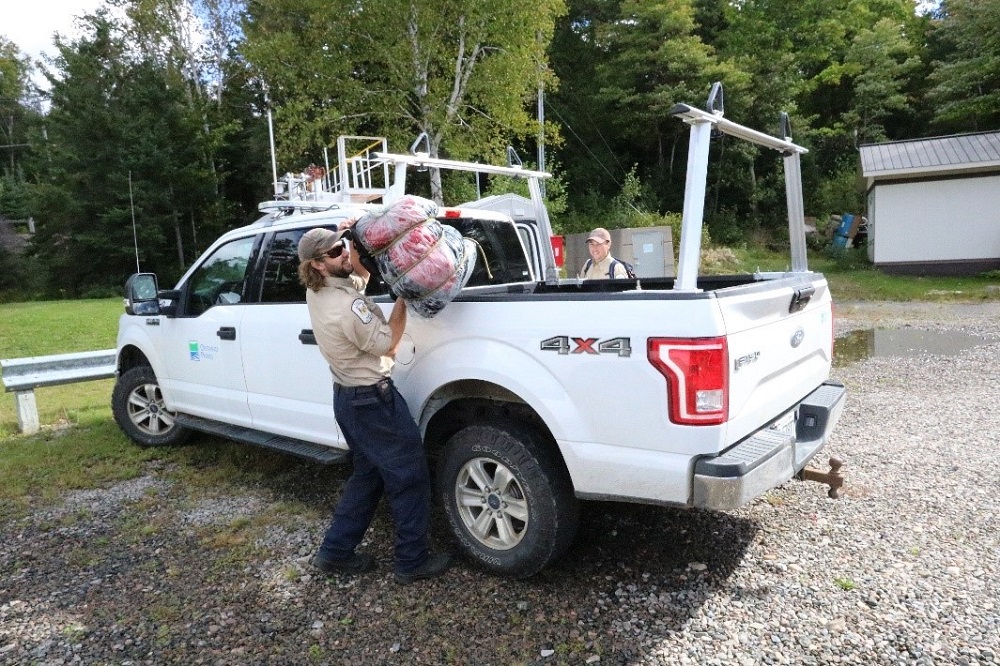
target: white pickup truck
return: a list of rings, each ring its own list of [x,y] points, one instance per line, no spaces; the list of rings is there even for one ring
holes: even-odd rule
[[[277,200],[261,204],[262,219],[220,237],[170,290],[159,291],[154,274],[135,274],[127,284],[126,312],[120,321],[113,415],[127,435],[143,446],[179,443],[197,430],[326,462],[346,460],[346,446],[332,414],[332,377],[315,344],[297,273],[296,243],[303,232],[317,226],[331,227],[371,205],[371,174],[383,168],[387,185],[378,192],[386,203],[403,194],[407,167],[436,166],[527,177],[536,210],[536,224],[515,224],[504,215],[457,208],[443,208],[441,220],[476,238],[484,252],[467,287],[434,319],[410,318],[393,376],[422,431],[435,464],[437,498],[462,551],[490,571],[517,577],[532,576],[568,548],[577,529],[579,500],[596,499],[732,510],[798,475],[826,443],[843,407],[845,387],[829,380],[833,342],[831,296],[824,276],[807,270],[798,159],[804,148],[732,123],[720,114],[678,105],[673,113],[692,126],[678,278],[584,281],[558,278],[549,241],[550,229],[538,184],[545,173],[379,152],[339,158],[339,184],[293,181]],[[787,272],[698,277],[709,137],[713,128],[782,152],[786,166],[793,269]],[[375,298],[388,311],[389,295]]]

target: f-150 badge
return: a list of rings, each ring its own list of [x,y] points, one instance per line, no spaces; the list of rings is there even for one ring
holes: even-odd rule
[[[749,365],[757,361],[761,355],[760,351],[755,351],[739,357],[734,360],[734,372],[737,372],[744,367]]]

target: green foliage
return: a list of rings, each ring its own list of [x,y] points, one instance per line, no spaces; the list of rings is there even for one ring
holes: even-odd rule
[[[18,288],[23,280],[24,272],[22,268],[22,264],[14,254],[0,244],[0,294]]]
[[[850,591],[856,588],[856,583],[849,578],[843,577],[837,577],[834,581],[837,586],[841,589],[845,591]]]
[[[215,197],[214,176],[206,156],[201,114],[188,105],[184,90],[169,82],[168,72],[149,59],[135,61],[127,55],[128,45],[120,27],[100,14],[87,20],[89,30],[77,43],[60,44],[56,67],[63,76],[51,79],[51,108],[48,125],[49,149],[43,169],[47,177],[35,187],[34,210],[39,222],[34,254],[46,269],[50,293],[81,294],[120,286],[137,265],[132,239],[135,234],[141,267],[164,274],[177,273],[195,254],[183,244],[204,220],[204,214]],[[211,226],[204,233],[215,236]]]
[[[828,219],[829,215],[840,214],[847,212],[859,214],[864,210],[862,184],[856,166],[846,166],[832,173],[821,183],[812,199],[812,210],[818,219]]]
[[[941,3],[942,20],[933,36],[942,48],[941,59],[936,62],[931,78],[933,86],[928,95],[934,109],[934,121],[939,129],[959,131],[980,131],[1000,128],[1000,3],[996,0],[947,0]]]
[[[899,21],[889,18],[882,18],[871,28],[862,28],[854,38],[849,49],[845,55],[843,69],[846,75],[853,77],[854,94],[850,109],[845,112],[842,122],[848,127],[853,127],[857,132],[858,142],[865,143],[883,141],[890,138],[884,124],[895,113],[905,112],[911,104],[904,91],[905,80],[919,65],[919,60],[915,53],[916,45],[908,39]]]
[[[282,0],[278,2],[250,0],[243,53],[268,84],[276,110],[276,122],[281,129],[278,152],[284,161],[296,159],[317,146],[330,145],[338,134],[377,134],[389,137],[391,145],[408,145],[419,132],[428,134],[430,155],[495,160],[514,138],[533,136],[538,128],[528,113],[525,102],[534,96],[540,84],[552,83],[544,51],[557,16],[564,11],[563,0],[481,2],[466,0],[445,3],[417,0],[403,4],[386,0],[365,3],[364,11],[357,11],[354,0]],[[442,199],[439,175],[432,168],[432,196]],[[337,35],[336,43],[330,44],[330,35]]]
[[[831,269],[839,272],[871,270],[873,269],[872,265],[868,259],[866,248],[848,248],[837,246],[831,243],[823,248],[823,254],[832,261]]]
[[[741,243],[751,236],[754,229],[748,229],[746,223],[746,217],[733,208],[725,207],[706,218],[704,225],[704,233],[710,232],[717,243],[724,245],[731,245]]]
[[[806,214],[818,218],[845,211],[862,212],[864,202],[854,184],[858,143],[1000,128],[1000,0],[945,0],[931,17],[915,15],[912,0],[855,0],[849,3],[694,0],[545,0],[365,2],[349,0],[266,0],[197,2],[193,0],[117,0],[120,12],[84,16],[80,39],[59,42],[46,115],[30,85],[31,64],[8,38],[0,37],[0,147],[0,176],[0,216],[36,219],[40,231],[32,253],[25,258],[0,255],[0,290],[15,288],[19,297],[43,290],[50,296],[111,293],[134,268],[132,217],[134,203],[141,264],[170,283],[218,233],[255,217],[257,201],[271,194],[264,97],[274,110],[281,170],[321,161],[320,149],[341,134],[384,134],[395,151],[426,130],[434,155],[498,163],[509,143],[530,151],[540,135],[534,104],[540,86],[546,93],[545,143],[558,178],[546,184],[551,216],[559,233],[650,222],[643,216],[629,221],[626,202],[647,213],[681,210],[689,128],[668,114],[677,101],[703,106],[711,81],[724,82],[726,118],[774,134],[779,112],[790,113],[794,140],[810,149],[802,161]],[[705,220],[716,242],[780,242],[786,211],[781,156],[729,137],[712,142],[705,205]],[[442,177],[434,171],[418,182],[422,193],[452,201],[476,198],[476,183],[467,176]],[[483,180],[483,194],[515,189],[500,179]],[[195,23],[204,41],[186,37]]]

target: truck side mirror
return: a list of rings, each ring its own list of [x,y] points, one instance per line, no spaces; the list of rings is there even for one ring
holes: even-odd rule
[[[143,316],[160,314],[157,280],[156,275],[151,273],[138,273],[130,276],[125,285],[126,298],[125,303],[126,314]]]
[[[139,316],[174,315],[177,307],[176,302],[180,296],[180,292],[176,290],[159,291],[157,277],[154,273],[138,273],[132,275],[127,281],[125,287],[126,294],[125,307],[127,314]],[[161,300],[173,301],[171,303],[161,304]]]

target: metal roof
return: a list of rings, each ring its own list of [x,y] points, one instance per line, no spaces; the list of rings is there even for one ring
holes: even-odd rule
[[[987,171],[1000,170],[1000,132],[977,133],[865,145],[860,146],[862,173],[866,178],[913,176],[928,174],[958,173],[970,171]]]

